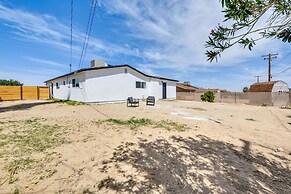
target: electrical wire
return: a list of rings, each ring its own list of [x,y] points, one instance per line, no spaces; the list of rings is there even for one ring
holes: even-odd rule
[[[91,31],[94,19],[95,12],[97,4],[97,0],[95,0],[93,10],[92,16],[89,29],[87,41],[85,47],[84,53],[83,55],[83,59],[81,63],[81,68],[83,65],[86,54],[88,46],[91,33]]]
[[[95,9],[96,9],[97,1],[95,0],[91,0],[90,10],[88,19],[86,29],[86,31],[83,44],[82,49],[82,50],[79,62],[78,68],[79,70],[82,64],[83,64],[84,58],[86,47],[86,45],[88,45],[89,38],[93,22]]]
[[[287,58],[291,53],[290,51],[288,54],[279,61],[276,63],[271,66],[273,67],[275,66]]]
[[[71,26],[70,33],[70,71],[71,73],[72,59],[72,54],[73,38],[73,14],[74,0],[71,0],[71,23],[70,28]]]
[[[273,76],[277,76],[285,72],[290,69],[291,69],[291,67],[289,67],[280,72],[273,75]]]

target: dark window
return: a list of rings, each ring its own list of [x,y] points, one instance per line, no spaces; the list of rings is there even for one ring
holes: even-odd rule
[[[76,79],[76,87],[79,87],[79,79]]]
[[[77,79],[72,79],[72,87],[79,87],[79,80]]]
[[[66,85],[66,81],[64,79],[63,84],[64,85]]]
[[[59,89],[60,87],[59,88],[59,84],[60,83],[56,82],[56,88]]]
[[[146,88],[146,82],[142,82],[136,81],[136,88]]]

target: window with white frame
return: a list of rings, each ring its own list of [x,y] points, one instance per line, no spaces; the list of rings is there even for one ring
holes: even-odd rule
[[[60,87],[58,82],[56,82],[56,89],[59,89]]]
[[[144,82],[136,81],[136,88],[146,88],[146,82]]]
[[[66,85],[66,81],[64,79],[63,84],[64,85]]]

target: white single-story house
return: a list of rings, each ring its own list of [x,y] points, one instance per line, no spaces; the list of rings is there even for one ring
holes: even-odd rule
[[[141,99],[146,98],[149,96],[153,96],[157,99],[176,99],[176,84],[178,80],[171,79],[148,75],[143,73],[136,69],[126,64],[124,65],[111,66],[102,61],[93,60],[91,63],[91,68],[86,68],[82,69],[45,81],[46,85],[50,87],[50,91],[51,97],[56,99],[80,101],[90,103],[99,103],[106,102],[125,101],[128,97],[132,97]]]

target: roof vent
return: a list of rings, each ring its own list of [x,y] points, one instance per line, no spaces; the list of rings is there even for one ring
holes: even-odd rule
[[[106,64],[104,60],[92,60],[91,63],[91,68],[100,67],[107,67],[108,66],[107,62]]]
[[[191,85],[191,82],[189,81],[184,81],[184,83],[182,84],[189,86]]]

